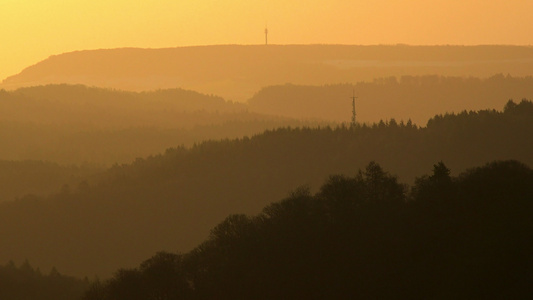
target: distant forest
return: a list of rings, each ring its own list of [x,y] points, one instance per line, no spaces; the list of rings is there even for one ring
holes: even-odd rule
[[[157,49],[109,49],[78,51],[52,56],[0,82],[0,300],[341,299],[525,299],[533,295],[533,76],[533,46],[468,46],[222,45]],[[356,122],[352,123],[352,96],[356,96]]]
[[[80,300],[82,296],[90,287],[88,279],[81,280],[73,277],[62,275],[54,268],[48,274],[43,274],[39,268],[34,269],[27,260],[18,267],[11,261],[4,265],[0,265],[0,298],[3,300]]]
[[[340,84],[321,86],[298,85],[290,84],[265,87],[253,96],[248,102],[251,111],[300,119],[321,119],[340,122],[349,122],[351,115],[351,102],[352,92],[356,93],[356,108],[358,121],[364,123],[373,123],[383,119],[410,120],[420,126],[425,126],[428,120],[435,115],[441,113],[458,113],[465,110],[495,109],[501,107],[509,99],[533,98],[533,77],[515,77],[499,74],[484,79],[471,77],[455,77],[434,75],[387,77],[375,79],[370,82],[359,82],[355,84]]]
[[[321,86],[286,85],[265,87],[245,103],[227,101],[220,97],[179,89],[160,90],[149,92],[129,92],[75,85],[52,85],[18,89],[14,91],[0,90],[0,137],[3,143],[0,149],[0,160],[42,160],[63,164],[88,165],[108,167],[115,163],[130,163],[136,158],[164,152],[168,148],[182,145],[188,147],[206,140],[234,139],[259,134],[266,130],[283,127],[315,127],[328,125],[335,126],[349,121],[351,117],[351,98],[354,88],[359,98],[356,102],[357,121],[368,126],[381,120],[410,121],[415,125],[424,127],[429,119],[440,113],[459,113],[464,110],[500,109],[509,99],[533,99],[533,78],[497,75],[486,79],[436,76],[406,76],[377,79],[371,82]]]
[[[387,170],[397,175],[400,182],[414,184],[414,178],[425,173],[438,161],[443,161],[454,176],[470,168],[497,160],[517,160],[529,166],[533,165],[533,103],[525,100],[520,102],[508,101],[503,111],[487,110],[438,115],[429,120],[426,127],[419,127],[409,122],[390,120],[368,125],[311,128],[307,127],[278,128],[250,137],[203,142],[190,147],[171,147],[163,154],[138,159],[131,164],[118,164],[78,185],[65,185],[52,195],[19,197],[17,201],[0,202],[0,260],[21,262],[27,259],[41,268],[48,269],[54,266],[67,275],[108,277],[119,267],[133,267],[140,261],[158,251],[189,251],[207,237],[210,229],[230,214],[256,214],[274,200],[283,198],[297,186],[308,186],[312,194],[318,192],[324,180],[329,174],[344,174],[350,177],[371,161],[377,161]]]
[[[530,255],[533,250],[533,220],[530,215],[533,208],[533,169],[517,161],[493,161],[454,176],[443,162],[434,163],[431,174],[417,177],[413,185],[405,185],[375,162],[371,162],[353,175],[330,175],[314,194],[306,187],[296,188],[282,200],[269,204],[253,217],[243,214],[231,214],[211,229],[209,237],[189,252],[159,251],[136,267],[117,269],[109,279],[81,280],[62,275],[54,268],[47,276],[26,261],[18,267],[11,261],[0,268],[0,298],[4,300],[32,299],[93,300],[248,299],[405,299],[441,299],[470,298],[524,299],[533,293],[531,270],[533,264]]]
[[[77,186],[91,179],[93,175],[100,173],[105,169],[86,165],[80,167],[76,166],[63,166],[56,163],[37,161],[6,161],[0,160],[0,202],[7,201],[11,201],[19,197],[25,196],[29,194],[38,195],[47,195],[58,191],[60,187],[67,186]]]
[[[270,204],[254,217],[238,214],[231,215],[212,229],[209,238],[186,254],[160,252],[143,262],[138,268],[119,269],[110,280],[94,282],[85,294],[83,300],[210,299],[487,299],[526,299],[533,293],[532,259],[533,245],[533,170],[517,161],[497,161],[465,172],[456,177],[450,176],[450,171],[442,161],[434,165],[432,174],[419,177],[410,190],[373,161],[354,176],[335,175],[330,177],[314,195],[306,188],[296,189],[284,200]]]
[[[162,152],[167,148],[182,145],[190,146],[205,140],[243,137],[262,132],[267,129],[288,126],[311,126],[319,123],[303,122],[294,119],[271,116],[248,112],[244,104],[229,102],[219,97],[178,89],[136,93],[89,87],[78,85],[51,85],[45,86],[24,88],[14,91],[0,90],[0,137],[3,143],[0,149],[0,160],[42,160],[65,164],[109,166],[115,163],[128,163],[136,158]]]

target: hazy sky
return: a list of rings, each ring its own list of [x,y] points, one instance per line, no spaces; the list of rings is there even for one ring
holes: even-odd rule
[[[0,0],[0,79],[19,72],[24,68],[51,55],[75,50],[124,47],[140,47],[151,48],[216,44],[255,44],[264,43],[264,26],[268,23],[270,42],[276,44],[310,44],[321,43],[354,44],[512,44],[533,45],[533,0],[326,0],[149,0],[143,1],[127,0]]]

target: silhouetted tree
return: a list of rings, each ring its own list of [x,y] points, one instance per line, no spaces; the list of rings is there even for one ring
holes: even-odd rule
[[[147,295],[146,299],[155,300],[186,299],[189,296],[191,287],[189,285],[182,262],[183,258],[179,255],[163,252],[159,252],[154,256],[141,264],[139,270],[141,274],[141,284],[144,288]]]
[[[297,189],[282,201],[270,204],[258,216],[231,215],[212,230],[209,239],[184,256],[161,253],[144,262],[139,270],[120,271],[105,286],[114,300],[129,299],[144,295],[145,299],[342,299],[369,298],[374,299],[421,298],[447,299],[460,297],[477,298],[525,298],[533,291],[532,278],[529,271],[533,266],[530,256],[533,250],[533,220],[530,215],[533,208],[533,170],[517,161],[500,161],[470,170],[454,177],[442,161],[435,164],[431,175],[419,177],[407,201],[405,187],[373,161],[354,176],[335,175],[330,177],[314,196],[307,187]]]
[[[140,299],[148,299],[148,292],[142,282],[141,273],[136,269],[121,269],[116,272],[114,277],[107,283],[107,289],[108,297],[113,300],[117,300],[128,299],[133,300]]]
[[[89,282],[60,274],[55,268],[47,275],[43,275],[39,269],[34,269],[26,259],[18,268],[12,260],[4,266],[0,266],[0,299],[5,300],[65,300],[79,300],[89,286]]]
[[[331,202],[310,205],[313,210],[328,209],[342,211],[345,206],[361,217],[356,218],[348,213],[323,218],[351,219],[350,227],[358,223],[368,227],[371,221],[386,224],[384,220],[396,220],[398,227],[404,226],[395,212],[404,212],[406,188],[396,184],[400,181],[409,182],[440,160],[446,162],[446,167],[460,172],[470,167],[503,157],[515,158],[530,166],[533,162],[532,115],[525,109],[523,114],[496,111],[470,112],[437,116],[424,128],[402,126],[378,128],[362,126],[353,129],[343,128],[278,128],[250,138],[204,142],[190,148],[181,147],[125,165],[116,165],[94,179],[87,191],[76,190],[77,183],[68,184],[73,188],[68,195],[53,195],[49,197],[26,197],[18,201],[0,204],[0,232],[4,238],[0,240],[0,258],[23,260],[26,256],[32,260],[38,255],[43,259],[42,264],[55,265],[73,275],[97,274],[108,277],[120,265],[132,264],[140,253],[157,249],[190,250],[209,234],[209,230],[231,213],[256,214],[274,199],[281,199],[288,190],[305,183],[313,191],[320,191],[321,182],[330,174],[348,174],[329,190]],[[446,185],[432,183],[431,174],[426,177],[428,192],[426,198],[444,205],[409,203],[409,207],[434,207],[426,218],[440,221],[431,214],[461,217],[460,211],[470,211],[471,202],[462,201],[457,194],[461,185],[452,182],[452,190],[437,194],[428,189]],[[400,180],[378,168],[365,169],[365,162],[377,160]],[[43,239],[57,241],[46,245],[30,238],[34,232],[40,232]],[[353,191],[353,195],[335,196],[335,189]],[[118,246],[107,249],[97,246],[103,243],[114,243]],[[439,228],[445,228],[455,222],[448,218]],[[73,259],[72,253],[84,254],[84,260]],[[55,246],[64,243],[71,245],[68,249]],[[362,169],[360,175],[352,176],[357,169]],[[37,254],[33,249],[44,249]],[[301,200],[301,206],[309,204]]]

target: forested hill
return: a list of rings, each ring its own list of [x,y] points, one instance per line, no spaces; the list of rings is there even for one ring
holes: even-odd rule
[[[359,82],[355,84],[340,84],[316,86],[289,84],[265,87],[248,100],[248,105],[251,111],[301,119],[322,119],[341,122],[349,122],[351,115],[351,96],[354,91],[357,97],[356,102],[357,119],[361,122],[373,123],[382,119],[411,120],[415,123],[422,126],[426,124],[428,120],[436,114],[444,112],[458,112],[466,110],[498,109],[509,99],[533,98],[533,77],[514,77],[500,74],[485,78],[467,78],[433,75],[392,77],[380,78],[365,82]]]
[[[458,176],[450,176],[450,170],[441,162],[434,165],[432,173],[418,178],[415,185],[409,190],[373,161],[353,176],[331,176],[315,194],[305,189],[298,189],[282,200],[268,205],[255,217],[234,213],[212,229],[209,238],[188,254],[160,252],[145,261],[137,268],[118,270],[112,279],[94,284],[85,294],[86,300],[113,299],[117,300],[168,299],[446,299],[526,299],[533,293],[532,277],[533,225],[533,170],[516,161],[497,161],[465,172]]]
[[[255,214],[271,201],[282,198],[296,186],[307,185],[315,192],[329,174],[343,174],[352,175],[371,161],[378,161],[386,169],[395,174],[404,182],[412,182],[416,176],[426,173],[435,162],[442,161],[454,172],[461,172],[468,168],[496,160],[515,159],[533,166],[533,102],[523,101],[519,103],[509,102],[503,111],[484,111],[436,116],[423,128],[392,120],[368,126],[311,129],[307,128],[282,128],[247,138],[205,142],[188,149],[183,147],[169,149],[165,154],[138,160],[130,165],[117,165],[104,174],[99,183],[75,187],[48,198],[30,197],[13,202],[0,204],[0,260],[30,261],[43,268],[54,266],[67,274],[108,276],[115,268],[133,266],[158,250],[185,251],[191,249],[205,238],[211,228],[231,213]]]
[[[228,101],[216,96],[203,94],[189,90],[177,89],[158,90],[147,92],[130,92],[76,85],[56,85],[36,86],[10,91],[0,90],[0,121],[21,123],[28,122],[39,124],[58,124],[79,127],[93,127],[105,129],[121,129],[135,127],[179,128],[189,128],[196,125],[219,124],[229,120],[233,120],[232,115],[245,112],[247,108],[245,105]],[[210,113],[220,113],[210,117]]]
[[[89,280],[83,280],[61,274],[54,268],[48,272],[33,268],[28,261],[24,261],[21,265],[17,267],[13,260],[4,265],[0,265],[0,299],[6,300],[81,300],[83,294],[89,287]]]
[[[516,99],[533,98],[533,78],[497,75],[486,79],[437,76],[408,76],[383,78],[368,82],[320,86],[286,85],[265,87],[246,103],[227,101],[220,97],[181,89],[171,89],[146,92],[131,92],[75,85],[52,85],[23,88],[13,91],[0,90],[0,136],[3,142],[0,152],[0,160],[41,160],[64,164],[93,164],[109,166],[115,163],[129,163],[136,158],[164,152],[167,148],[182,145],[188,147],[205,140],[231,139],[254,135],[273,128],[302,126],[315,127],[319,125],[347,122],[351,119],[351,95],[354,88],[359,97],[356,102],[357,121],[369,124],[387,119],[404,120],[423,126],[437,113],[501,108],[510,97]]]
[[[499,73],[521,76],[531,75],[533,63],[533,48],[522,46],[417,46],[395,45],[361,46],[351,45],[220,45],[155,49],[140,49],[132,48],[77,51],[53,56],[23,70],[18,74],[5,79],[0,87],[9,89],[55,83],[81,84],[126,90],[149,90],[180,87],[210,94],[215,94],[231,100],[244,101],[251,97],[256,91],[265,86],[289,83],[311,85],[336,84],[342,82],[355,82],[388,76],[440,74],[446,76],[462,76],[487,77]]]
[[[258,113],[248,112],[246,105],[225,100],[219,97],[181,89],[160,90],[148,92],[130,92],[68,84],[23,88],[13,91],[0,90],[0,136],[2,143],[0,150],[0,160],[34,160],[51,161],[56,163],[81,165],[85,163],[109,166],[115,163],[129,163],[136,158],[163,152],[167,148],[179,145],[191,146],[195,143],[211,139],[237,138],[262,132],[276,127],[310,125],[313,123],[282,117],[270,116]]]
[[[8,161],[0,160],[0,202],[7,201],[11,201],[15,199],[29,194],[40,195],[47,195],[51,193],[56,192],[63,186],[77,186],[86,182],[94,175],[101,172],[106,169],[88,165],[80,166],[64,166],[54,163],[38,161]]]

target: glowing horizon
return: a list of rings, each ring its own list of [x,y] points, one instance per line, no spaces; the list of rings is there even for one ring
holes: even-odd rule
[[[54,0],[46,1],[19,0],[1,0],[0,5],[0,33],[4,39],[0,46],[0,80],[53,55],[79,50],[121,48],[127,47],[152,48],[230,44],[252,45],[264,43],[264,26],[268,22],[269,44],[346,44],[353,45],[398,44],[421,45],[479,45],[484,44],[533,45],[533,38],[527,29],[533,27],[533,18],[528,17],[533,8],[533,1],[514,1],[437,0],[433,1],[411,0],[364,0],[360,1],[332,0],[327,2],[314,0],[289,2],[274,0],[268,2],[228,0],[223,2],[211,0],[183,1],[162,0],[150,2],[88,0]]]

